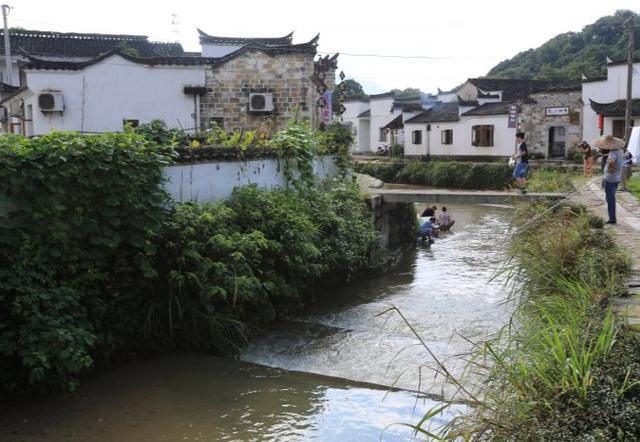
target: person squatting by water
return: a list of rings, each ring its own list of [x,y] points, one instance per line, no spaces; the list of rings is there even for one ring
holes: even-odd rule
[[[513,159],[517,161],[514,168],[513,177],[521,192],[526,193],[527,182],[526,175],[528,167],[528,148],[525,139],[525,134],[522,132],[516,132],[517,153],[512,156]]]
[[[583,155],[583,173],[585,177],[589,177],[592,175],[593,157],[592,149],[590,145],[584,140],[578,147]]]
[[[435,217],[436,211],[437,211],[437,207],[435,205],[430,207],[428,206],[426,207],[421,214],[421,217]]]
[[[438,218],[439,229],[444,232],[449,231],[454,224],[455,224],[455,220],[452,220],[449,213],[448,214],[447,208],[443,206],[441,210],[441,213]]]
[[[607,206],[608,216],[607,224],[617,224],[616,213],[616,192],[621,179],[623,164],[623,155],[621,150],[625,145],[625,141],[610,135],[606,135],[594,140],[593,144],[605,154],[608,154],[606,162],[604,166],[604,187]]]
[[[424,241],[428,241],[430,244],[434,242],[433,237],[434,233],[434,229],[435,217],[429,217],[419,228],[418,232],[418,236]]]

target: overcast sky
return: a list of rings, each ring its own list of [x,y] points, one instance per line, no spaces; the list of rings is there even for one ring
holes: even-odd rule
[[[196,27],[212,35],[252,37],[280,36],[295,30],[294,42],[308,42],[317,32],[321,33],[319,52],[340,52],[339,66],[348,77],[361,81],[367,93],[379,93],[393,88],[418,87],[427,92],[452,88],[467,78],[484,75],[498,62],[526,49],[538,46],[559,33],[580,30],[600,17],[622,9],[640,10],[640,2],[636,0],[609,0],[605,1],[567,0],[501,1],[497,0],[383,1],[325,0],[314,2],[303,0],[170,1],[114,0],[103,1],[39,0],[6,0],[13,8],[9,17],[9,25],[32,29],[62,31],[143,34],[160,41],[180,41],[187,50],[199,50]],[[415,56],[430,58],[393,58],[356,56],[347,54],[361,54]],[[172,24],[174,13],[179,24]]]

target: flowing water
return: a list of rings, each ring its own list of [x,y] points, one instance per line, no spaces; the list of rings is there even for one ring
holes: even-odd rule
[[[431,371],[434,361],[396,311],[382,313],[395,306],[430,348],[452,372],[460,375],[471,341],[480,341],[508,322],[508,309],[501,303],[505,295],[501,281],[490,281],[504,256],[500,244],[507,229],[511,212],[509,208],[482,206],[450,206],[450,211],[456,222],[455,233],[441,237],[433,246],[420,246],[405,255],[397,267],[383,276],[325,293],[299,320],[284,323],[254,340],[236,361],[203,355],[178,353],[122,365],[86,379],[77,393],[61,397],[6,403],[0,406],[0,441],[168,441],[187,440],[226,441],[405,441],[411,438],[411,431],[397,423],[416,423],[427,410],[437,404],[438,394],[451,395],[451,388]],[[438,418],[436,425],[465,410],[458,405]],[[413,391],[428,392],[417,396]]]

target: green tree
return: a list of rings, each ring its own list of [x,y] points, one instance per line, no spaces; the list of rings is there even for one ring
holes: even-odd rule
[[[415,88],[409,87],[402,90],[398,89],[392,89],[391,92],[394,92],[396,98],[407,98],[420,96],[420,95],[424,93],[418,88]]]

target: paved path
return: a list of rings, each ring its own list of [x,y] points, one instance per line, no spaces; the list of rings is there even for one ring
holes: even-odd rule
[[[628,295],[623,297],[613,299],[614,310],[623,315],[627,320],[627,324],[632,328],[640,332],[640,202],[629,192],[618,192],[616,196],[617,204],[617,225],[606,227],[616,240],[617,244],[627,250],[633,261],[631,274],[627,282],[628,290]],[[607,218],[605,197],[599,183],[593,183],[585,189],[572,198],[576,202],[585,205],[590,211],[606,220]]]

